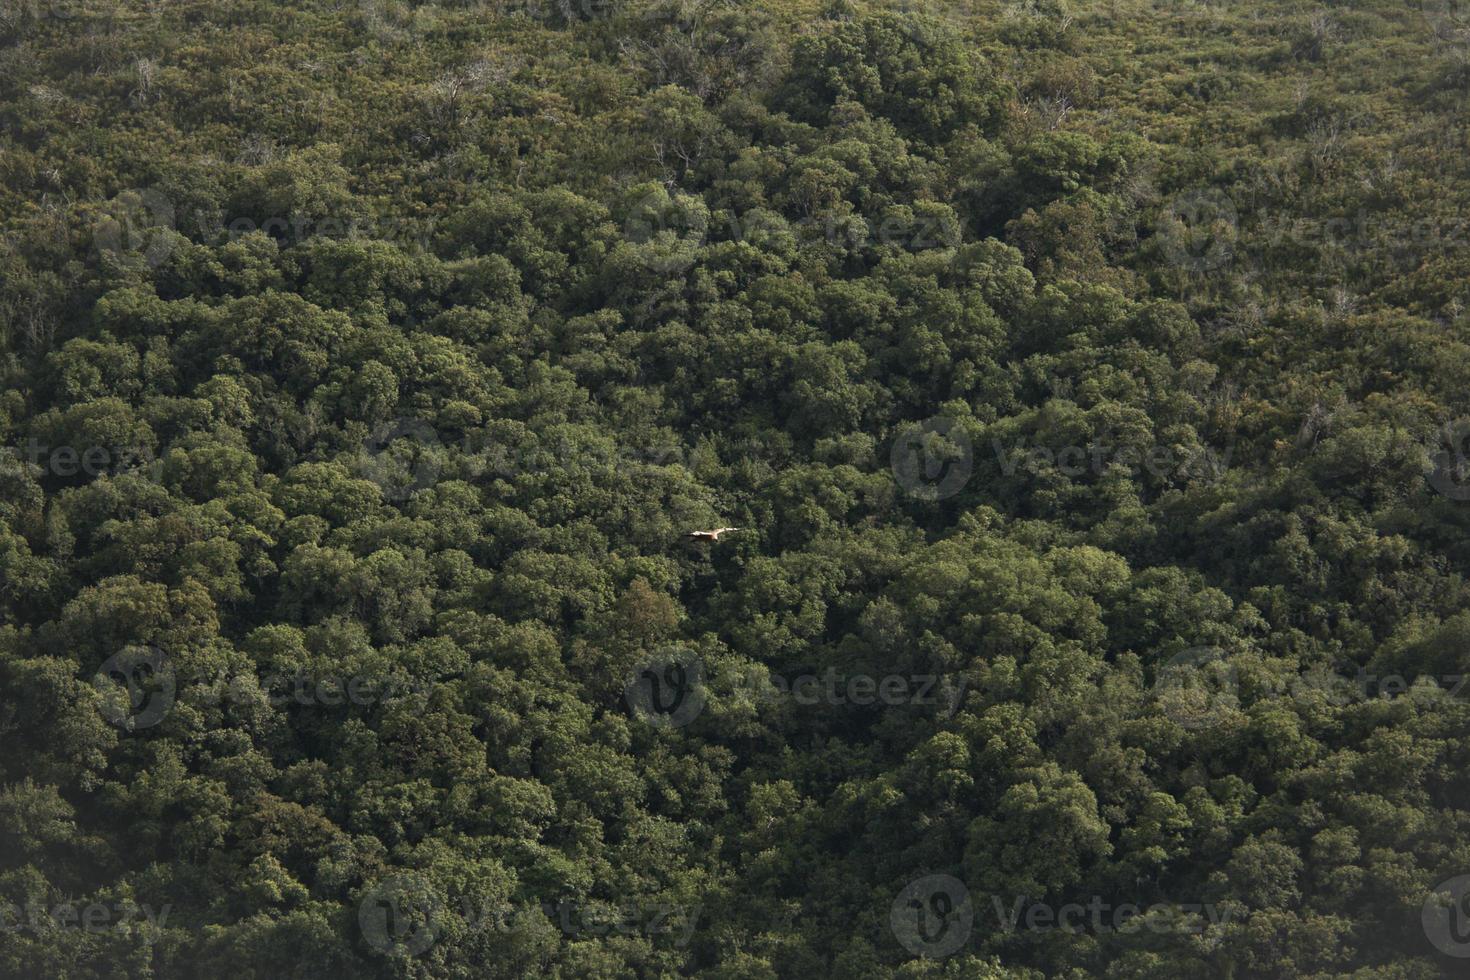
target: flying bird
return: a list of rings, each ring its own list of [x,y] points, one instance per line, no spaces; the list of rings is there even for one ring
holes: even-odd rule
[[[696,541],[702,541],[717,542],[721,534],[730,531],[737,531],[742,529],[738,527],[722,527],[717,529],[707,530],[692,531],[688,533],[689,539]]]

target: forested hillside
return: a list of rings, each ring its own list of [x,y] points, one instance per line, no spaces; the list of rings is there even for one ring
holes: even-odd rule
[[[1426,980],[1470,970],[1470,12],[1462,0],[999,2],[830,0],[0,0],[0,976],[76,978],[555,977]]]

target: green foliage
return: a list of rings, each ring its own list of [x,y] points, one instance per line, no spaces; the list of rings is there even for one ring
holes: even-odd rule
[[[1367,2],[1323,11],[1133,0],[1093,10],[1056,3],[419,2],[19,0],[0,9],[0,736],[0,977],[497,977],[1427,978],[1456,970],[1426,930],[1440,884],[1470,873],[1467,516],[1461,459],[1467,396],[1466,34],[1455,4]],[[959,881],[974,913],[944,957],[905,944],[906,888],[932,875]],[[678,724],[653,724],[631,690],[647,677],[677,688],[670,650],[699,697]],[[688,542],[689,530],[731,526],[717,545]],[[1088,917],[1132,905],[1140,926]]]

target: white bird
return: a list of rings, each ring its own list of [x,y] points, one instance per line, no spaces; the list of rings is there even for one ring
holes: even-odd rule
[[[737,531],[742,529],[738,527],[722,527],[717,529],[709,530],[693,531],[689,532],[688,536],[691,540],[717,542],[721,534],[730,531]]]

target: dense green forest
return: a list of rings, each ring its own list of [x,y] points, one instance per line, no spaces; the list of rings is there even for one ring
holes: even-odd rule
[[[0,0],[0,976],[69,978],[559,977],[1418,980],[1470,972],[1470,210],[1470,10],[1462,0],[1112,0],[906,0]]]

